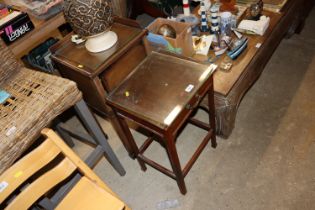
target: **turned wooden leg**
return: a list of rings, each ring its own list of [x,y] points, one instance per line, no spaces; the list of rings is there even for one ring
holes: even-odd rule
[[[208,92],[208,98],[209,116],[209,121],[210,125],[213,130],[213,133],[211,139],[211,146],[214,148],[216,148],[217,144],[216,139],[216,131],[215,114],[214,98],[214,94],[213,91],[209,91]],[[210,88],[210,90],[214,89],[213,88],[213,84]]]

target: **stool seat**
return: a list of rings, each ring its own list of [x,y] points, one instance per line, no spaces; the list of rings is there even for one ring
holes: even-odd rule
[[[7,92],[11,95],[4,103],[0,104],[0,137],[1,141],[0,148],[0,174],[12,164],[29,146],[35,138],[34,137],[40,134],[40,131],[56,117],[72,106],[80,100],[82,96],[75,83],[69,80],[55,76],[21,67],[21,69],[13,74],[7,79],[0,84],[0,90],[3,90]]]

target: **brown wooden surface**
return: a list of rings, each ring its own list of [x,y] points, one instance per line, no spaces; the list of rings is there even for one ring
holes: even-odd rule
[[[211,73],[208,66],[159,53],[153,52],[144,60],[122,84],[109,95],[108,100],[114,102],[135,115],[140,115],[144,119],[163,129],[171,124],[173,119],[184,109],[186,104],[195,96],[203,83]],[[190,93],[184,90],[190,85],[194,85]],[[208,70],[209,75],[205,74]]]
[[[91,53],[86,50],[84,44],[77,45],[71,42],[71,34],[65,37],[62,41],[51,48],[53,53],[52,58],[57,62],[69,67],[80,74],[82,74],[92,78],[100,74],[124,54],[133,46],[137,44],[142,38],[145,35],[146,31],[132,25],[126,25],[127,22],[116,21],[113,26],[111,30],[115,32],[118,36],[118,41],[116,45],[108,50],[98,53]]]
[[[119,62],[116,62],[109,67],[101,76],[101,79],[106,90],[109,92],[115,88],[124,78],[126,78],[131,71],[133,69],[146,57],[146,53],[143,45],[136,45],[136,46],[130,49],[124,56],[119,59]]]
[[[62,13],[60,13],[55,16],[47,20],[41,20],[36,18],[30,14],[29,15],[29,16],[35,27],[32,31],[26,34],[21,38],[17,40],[9,46],[9,47],[15,55],[19,58],[26,54],[32,49],[45,40],[50,37],[57,37],[61,38],[62,37],[58,30],[57,29],[58,27],[65,23],[65,20]],[[9,5],[13,5],[15,6],[18,4],[13,0],[0,0],[0,3],[5,3]],[[25,8],[21,8],[24,12]]]
[[[107,103],[111,105],[117,115],[120,126],[123,130],[127,138],[127,142],[140,165],[142,170],[146,170],[146,163],[168,176],[176,180],[178,186],[182,194],[187,193],[184,178],[187,174],[211,138],[212,147],[216,147],[214,107],[213,77],[209,67],[180,57],[157,52],[153,52],[114,90],[110,94],[107,98]],[[209,110],[209,123],[206,127],[199,121],[194,118],[194,124],[208,131],[206,136],[191,158],[182,170],[175,144],[180,129],[187,120],[191,118],[193,113],[197,108],[202,98],[206,96],[207,94],[209,98],[208,102]],[[172,171],[155,162],[144,155],[145,150],[149,147],[153,139],[156,140],[165,147],[172,167]],[[155,135],[155,139],[148,135],[149,138],[139,149],[124,119],[128,119]],[[192,91],[186,91],[187,85],[193,85]]]
[[[58,36],[60,39],[61,35],[58,31],[58,27],[65,23],[65,21],[64,17],[62,13],[60,13],[55,16],[47,20],[40,20],[30,15],[30,17],[35,27],[32,31],[24,35],[24,36],[8,46],[17,57],[21,57],[22,56],[42,42],[46,40],[48,38],[54,36],[52,37]]]
[[[272,32],[277,26],[282,15],[266,11],[265,10],[264,15],[270,17],[270,25],[266,32],[264,36],[246,35],[248,38],[248,46],[246,50],[236,59],[238,60],[233,61],[233,65],[231,71],[228,73],[221,71],[216,71],[214,75],[214,88],[215,92],[221,94],[225,96],[228,95],[231,90],[236,82],[252,61],[255,57],[260,56],[259,51],[260,49],[255,47],[259,42],[263,45],[266,40],[270,37]],[[206,57],[202,56],[195,56],[196,59],[201,60],[206,60]],[[216,62],[219,63],[223,60],[224,56],[223,56]],[[214,53],[211,53],[211,56],[214,57]]]
[[[117,33],[119,38],[122,39],[120,46],[110,55],[106,54],[106,52],[93,54],[86,51],[83,45],[77,46],[70,42],[70,35],[59,42],[51,48],[53,54],[52,57],[61,75],[76,82],[79,88],[83,92],[83,96],[88,105],[102,115],[108,117],[130,155],[132,158],[134,155],[119,124],[115,115],[112,111],[106,104],[105,98],[110,90],[114,88],[143,60],[146,55],[142,41],[143,36],[146,34],[146,31],[141,29],[135,21],[116,17],[115,17]],[[77,67],[82,64],[81,68]],[[65,52],[65,54],[61,54],[61,52]],[[59,51],[59,54],[55,53]]]
[[[73,44],[70,40],[72,34],[70,34],[51,48],[52,54],[53,52],[52,58],[55,62],[61,74],[62,75],[76,82],[79,88],[83,93],[85,99],[88,104],[95,109],[104,114],[107,115],[109,111],[105,103],[105,97],[108,91],[115,87],[145,56],[145,52],[141,43],[142,39],[146,32],[146,31],[140,29],[135,22],[119,18],[115,18],[116,22],[113,28],[116,32],[119,38],[117,47],[101,53],[90,53],[85,49],[84,44],[78,45]]]
[[[228,73],[217,71],[214,76],[215,101],[216,113],[216,134],[225,138],[229,137],[234,127],[237,111],[240,103],[245,94],[258,78],[275,50],[285,35],[296,31],[299,24],[306,17],[304,12],[307,11],[306,7],[311,4],[309,0],[300,1],[296,0],[289,0],[284,7],[281,14],[273,14],[269,12],[265,13],[270,15],[268,16],[275,17],[273,21],[271,18],[271,26],[266,33],[268,33],[263,37],[259,37],[250,36],[248,49],[233,63],[232,71]],[[257,49],[255,47],[256,42],[262,42],[261,48]],[[205,108],[207,105],[207,100],[204,100],[202,104]]]

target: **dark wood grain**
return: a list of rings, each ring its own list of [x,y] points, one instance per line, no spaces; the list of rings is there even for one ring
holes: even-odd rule
[[[130,18],[135,19],[136,19],[137,16],[142,14],[145,13],[153,17],[164,17],[166,16],[163,12],[152,6],[150,2],[147,0],[131,0],[131,7]]]
[[[213,78],[209,66],[188,60],[182,57],[153,52],[116,88],[110,94],[107,98],[107,102],[119,116],[118,120],[122,126],[127,137],[128,144],[132,146],[132,152],[139,162],[142,170],[146,169],[145,164],[149,165],[176,180],[178,186],[182,194],[186,194],[187,190],[185,185],[184,178],[195,162],[211,138],[212,146],[216,146],[214,110],[214,105]],[[207,135],[190,159],[183,170],[182,170],[175,144],[180,131],[183,126],[195,112],[203,97],[209,97],[209,103],[210,111],[209,120],[210,124],[206,127],[197,120],[194,124],[207,130]],[[173,171],[171,171],[145,156],[144,153],[152,142],[152,138],[165,147]],[[148,140],[139,149],[136,144],[131,133],[126,124],[125,119],[129,120],[157,136],[157,140],[150,135]],[[186,87],[193,84],[193,89],[187,92]]]
[[[101,74],[101,78],[103,82],[105,89],[109,92],[115,88],[123,79],[127,77],[130,72],[146,57],[146,54],[145,49],[143,45],[136,45],[136,46],[130,49],[125,55],[120,58],[118,62],[113,63],[105,72]]]
[[[106,105],[106,97],[109,91],[113,89],[144,59],[146,55],[142,41],[143,36],[147,33],[146,30],[142,30],[136,22],[132,20],[116,17],[115,18],[115,22],[112,28],[118,35],[118,44],[114,47],[107,51],[99,53],[91,53],[86,50],[83,44],[79,45],[73,44],[70,39],[72,34],[70,34],[51,48],[52,54],[52,58],[62,76],[70,79],[76,82],[79,88],[83,93],[84,98],[88,105],[102,115],[109,118],[115,130],[121,139],[130,156],[134,157],[131,147],[127,142],[123,129],[117,120],[117,116],[112,112],[111,108]]]

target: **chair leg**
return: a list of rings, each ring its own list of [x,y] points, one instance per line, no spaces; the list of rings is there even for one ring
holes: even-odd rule
[[[78,115],[86,128],[98,145],[102,146],[105,155],[110,163],[121,176],[125,175],[126,172],[110,146],[104,133],[99,124],[84,101],[85,100],[80,100],[79,102],[74,105],[75,109]]]
[[[60,124],[59,120],[57,121],[58,123],[55,127],[55,129],[60,136],[65,142],[69,147],[73,148],[75,145],[70,135],[61,128],[60,129]]]

